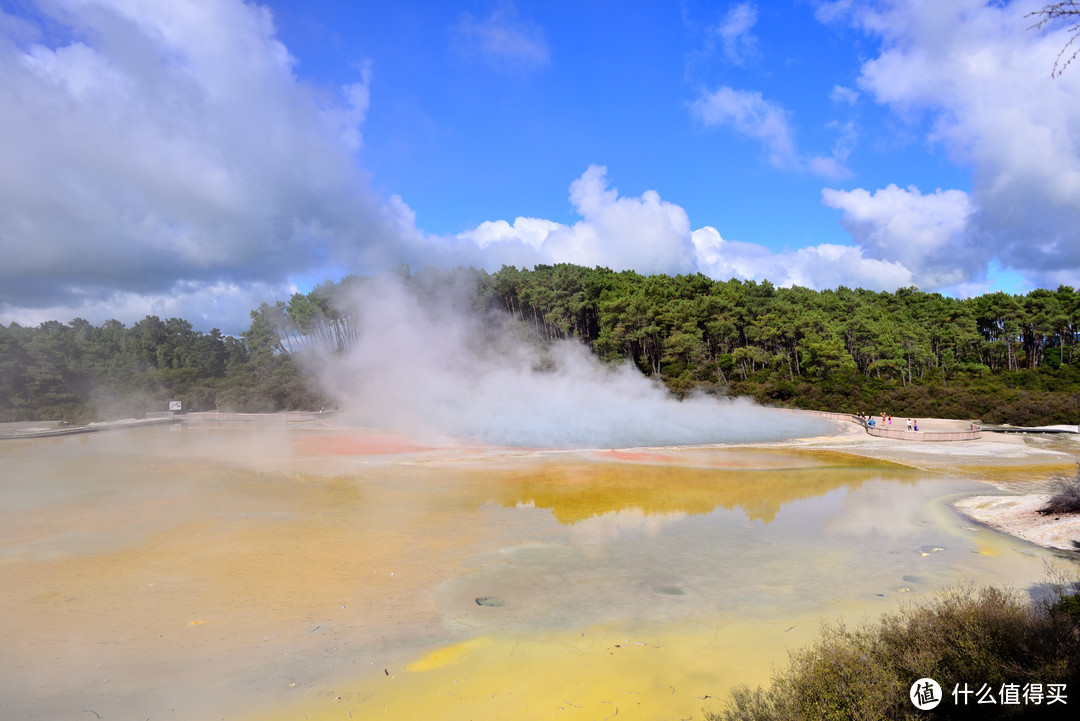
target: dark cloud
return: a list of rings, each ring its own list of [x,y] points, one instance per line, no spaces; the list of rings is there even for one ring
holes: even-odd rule
[[[402,202],[387,203],[371,192],[354,159],[367,100],[365,70],[356,83],[331,94],[304,85],[292,73],[293,60],[276,38],[271,16],[265,9],[232,0],[212,3],[55,3],[40,7],[41,18],[4,16],[0,28],[0,178],[0,310],[114,300],[117,294],[147,298],[197,292],[199,285],[263,283],[276,284],[329,263],[391,262],[387,246],[398,247],[403,257],[422,243]]]

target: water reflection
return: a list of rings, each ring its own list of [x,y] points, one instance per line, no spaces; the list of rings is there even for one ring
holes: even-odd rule
[[[649,453],[609,452],[588,460],[554,461],[502,474],[491,486],[495,501],[507,507],[527,506],[549,509],[560,524],[573,524],[625,510],[648,517],[706,515],[718,508],[741,511],[751,520],[770,523],[783,505],[818,496],[839,488],[856,489],[873,475],[888,471],[887,480],[912,482],[916,476],[909,469],[882,462],[873,462],[837,453],[804,453],[720,448],[707,451]]]
[[[555,508],[565,501],[572,513],[553,511],[544,502],[507,504],[484,515],[493,529],[510,522],[505,516],[520,515],[519,531],[538,520],[541,524],[533,534],[518,534],[469,558],[473,571],[450,581],[440,588],[440,607],[454,610],[443,619],[454,633],[489,633],[628,620],[652,624],[719,615],[731,620],[765,616],[781,619],[857,600],[894,599],[912,585],[903,578],[916,573],[923,579],[919,591],[942,585],[958,574],[984,571],[971,560],[976,546],[952,524],[936,523],[933,508],[939,497],[942,482],[896,472],[874,475],[873,471],[848,469],[853,476],[845,482],[830,469],[830,480],[821,482],[822,493],[781,492],[765,502],[776,509],[758,519],[723,494],[727,486],[719,484],[718,495],[702,500],[702,488],[692,489],[691,506],[677,501],[640,507],[641,496],[619,510],[597,511],[601,507],[590,502],[586,516],[576,496],[555,498]],[[506,602],[497,615],[468,603],[477,596],[494,596]],[[603,507],[618,508],[629,499],[616,492],[617,504]],[[782,489],[782,481],[774,477],[769,486]],[[544,517],[558,519],[558,525],[543,524]],[[944,549],[933,554],[922,552],[925,548]],[[793,482],[807,473],[792,472]]]
[[[696,696],[673,698],[669,685],[714,695],[735,680],[752,680],[784,655],[784,645],[811,637],[821,616],[843,613],[853,620],[893,607],[898,599],[940,588],[962,577],[1026,586],[1043,580],[1045,551],[973,526],[953,514],[944,500],[982,486],[834,453],[719,448],[520,455],[441,451],[436,455],[380,445],[378,460],[359,447],[329,453],[317,434],[145,431],[0,444],[0,708],[13,718],[81,716],[88,707],[105,717],[148,717],[167,707],[185,718],[235,716],[237,710],[305,703],[305,714],[318,719],[340,697],[411,711],[388,718],[432,718],[453,682],[472,678],[475,687],[453,686],[460,698],[492,699],[493,688],[517,688],[518,698],[504,698],[509,710],[527,696],[536,710],[556,697],[555,683],[576,688],[596,705],[562,708],[567,718],[598,718],[620,688],[637,702],[659,687],[656,707],[625,705],[619,718],[648,718],[660,709],[700,713]],[[486,717],[482,707],[464,704],[459,717]]]

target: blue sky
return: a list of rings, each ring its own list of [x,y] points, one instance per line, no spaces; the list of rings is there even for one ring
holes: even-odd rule
[[[907,285],[959,295],[1080,284],[1080,70],[1050,77],[1055,59],[1069,37],[1066,25],[1029,30],[1038,2],[801,0],[789,2],[422,2],[384,3],[209,0],[21,0],[0,13],[0,252],[0,321],[32,324],[49,318],[134,321],[148,313],[186,317],[199,326],[242,331],[250,308],[346,272],[374,272],[398,265],[520,265],[562,261],[650,272],[691,272],[825,288],[841,284],[888,290]]]
[[[281,26],[280,37],[299,56],[298,73],[331,87],[357,79],[356,66],[371,63],[371,108],[364,124],[363,162],[382,191],[402,194],[417,211],[419,225],[431,233],[455,233],[487,220],[529,215],[570,223],[576,219],[565,188],[591,164],[605,165],[623,193],[634,196],[652,188],[677,201],[704,224],[719,224],[734,217],[750,234],[763,239],[777,231],[763,227],[779,220],[747,223],[729,208],[763,203],[768,188],[798,195],[796,184],[810,182],[810,206],[818,206],[813,179],[762,172],[760,148],[708,131],[694,122],[688,107],[702,90],[723,81],[775,91],[786,87],[793,100],[802,96],[808,142],[831,143],[826,124],[833,118],[824,103],[833,83],[819,69],[839,49],[850,59],[851,50],[814,21],[808,5],[785,8],[795,14],[756,42],[758,50],[741,67],[726,61],[718,48],[709,53],[707,28],[722,20],[724,6],[686,7],[682,13],[673,3],[627,3],[511,5],[427,3],[410,12],[383,9],[368,16],[333,3],[272,4]],[[543,47],[543,57],[515,59],[508,53],[461,52],[458,27],[464,22],[516,25]],[[801,39],[790,30],[797,25],[813,31]],[[838,234],[834,217],[819,232]],[[765,53],[776,54],[781,66],[764,63]],[[783,223],[783,235],[789,234],[793,224]]]

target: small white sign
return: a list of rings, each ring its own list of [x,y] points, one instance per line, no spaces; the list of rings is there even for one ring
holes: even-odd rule
[[[169,401],[169,411],[182,411],[182,401]]]

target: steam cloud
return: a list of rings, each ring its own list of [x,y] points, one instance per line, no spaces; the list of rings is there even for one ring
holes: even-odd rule
[[[723,400],[702,396],[679,401],[627,363],[612,367],[601,364],[577,341],[559,341],[542,350],[524,339],[524,329],[502,313],[470,310],[464,287],[407,287],[400,280],[381,278],[362,283],[352,298],[359,334],[347,352],[324,357],[319,375],[326,390],[340,399],[353,421],[422,438],[449,438],[516,447],[571,448],[613,448],[770,440],[823,434],[830,429],[826,421],[758,406],[747,400]]]

